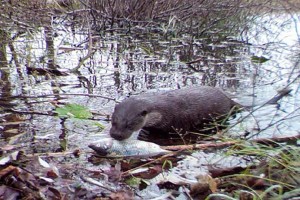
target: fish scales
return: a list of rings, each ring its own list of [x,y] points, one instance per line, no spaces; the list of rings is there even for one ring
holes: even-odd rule
[[[101,156],[110,157],[148,157],[162,155],[169,153],[171,152],[163,149],[158,145],[154,143],[143,141],[142,141],[135,139],[130,139],[122,141],[119,141],[112,138],[105,138],[100,140],[89,145],[89,147],[95,151],[95,152]]]

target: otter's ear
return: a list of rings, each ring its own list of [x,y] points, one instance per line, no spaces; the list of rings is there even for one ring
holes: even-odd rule
[[[141,113],[142,116],[146,116],[148,112],[145,110],[144,109]]]

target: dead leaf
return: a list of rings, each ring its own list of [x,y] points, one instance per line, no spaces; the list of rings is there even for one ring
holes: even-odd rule
[[[117,191],[119,192],[112,193],[110,194],[110,198],[114,200],[133,200],[134,198],[134,193],[131,191]]]
[[[197,183],[192,185],[191,184],[190,191],[190,195],[195,199],[205,199],[208,195],[212,193],[209,187],[209,184],[207,183]]]
[[[18,157],[20,152],[18,151],[14,151],[16,152],[11,153],[11,156],[12,160],[18,160]]]
[[[54,180],[50,178],[44,177],[39,177],[40,179],[48,183],[54,183]]]
[[[0,179],[4,176],[5,176],[13,172],[14,172],[18,171],[17,167],[11,166],[11,165],[5,168],[0,171]]]
[[[52,187],[48,187],[49,191],[51,191],[57,199],[62,199],[62,195],[61,194],[57,189]]]
[[[210,185],[209,186],[209,188],[213,193],[217,191],[217,186],[218,184],[216,180],[218,180],[213,178],[208,174],[203,174],[205,175],[201,175],[197,176],[198,183],[202,183]]]
[[[214,193],[217,191],[217,187],[219,183],[219,180],[217,179],[212,178],[209,174],[204,174],[202,175],[198,175],[197,178],[198,183],[194,184],[191,185],[191,189],[190,192],[191,196],[195,198],[196,199],[205,199],[209,194]]]
[[[39,164],[45,168],[50,168],[51,167],[49,163],[48,165],[48,162],[47,162],[41,158],[39,156],[38,159]]]
[[[6,164],[11,160],[9,156],[5,157],[0,160],[0,165],[5,165]]]
[[[133,176],[138,177],[144,179],[151,179],[155,177],[163,171],[162,167],[158,165],[153,166],[148,168],[141,168],[137,170],[132,171],[130,174],[131,175],[135,175]]]
[[[59,172],[57,168],[58,167],[53,166],[55,167],[51,167],[51,170],[47,171],[47,177],[49,178],[53,178],[54,179],[58,177],[59,177]]]
[[[214,193],[217,191],[217,187],[218,183],[217,183],[216,179],[211,178],[208,182],[210,190]]]

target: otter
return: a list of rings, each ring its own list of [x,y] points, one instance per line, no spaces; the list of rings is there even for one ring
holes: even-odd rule
[[[205,126],[203,125],[213,121],[214,126],[218,120],[226,118],[232,114],[235,107],[240,107],[240,105],[228,97],[224,92],[217,88],[205,86],[192,87],[164,92],[154,93],[148,93],[130,97],[115,106],[112,116],[112,126],[110,130],[111,137],[117,140],[123,140],[127,139],[135,132],[143,130],[151,134],[168,134],[178,132],[196,131]]]

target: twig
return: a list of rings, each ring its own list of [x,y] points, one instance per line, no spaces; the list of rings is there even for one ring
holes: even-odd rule
[[[92,94],[80,93],[63,93],[59,94],[49,94],[34,96],[19,95],[6,97],[4,98],[10,98],[8,99],[17,98],[52,98],[56,96],[82,96],[95,97],[99,97],[105,99],[112,100],[117,102],[115,98],[105,96],[101,95]]]
[[[179,152],[172,152],[168,154],[167,154],[153,160],[139,166],[126,171],[121,173],[121,175],[122,177],[127,175],[131,173],[129,172],[132,172],[133,171],[149,165],[158,161],[160,161],[166,158],[176,155]],[[184,146],[183,144],[182,146]]]
[[[111,192],[116,192],[116,190],[111,188],[106,187],[101,183],[100,182],[93,179],[89,177],[87,177],[81,176],[81,179],[87,182],[98,186],[99,187],[100,187]]]
[[[202,58],[198,58],[189,62],[186,62],[187,65],[189,65],[203,61],[203,59]]]
[[[38,153],[30,154],[26,154],[27,157],[33,157],[37,156],[44,157],[59,157],[63,156],[74,155],[74,153],[77,149],[70,151],[56,152],[52,152]],[[92,153],[90,150],[89,152]],[[84,152],[87,153],[88,153],[88,152]]]
[[[264,138],[251,140],[249,141],[262,144],[266,144],[271,145],[275,143],[286,142],[290,141],[294,141],[298,139],[300,139],[300,134],[293,136],[280,137],[266,138]]]
[[[172,193],[172,192],[168,192],[158,197],[150,199],[153,200],[157,200],[172,199],[176,199],[174,198],[168,198],[173,196]]]
[[[240,143],[236,141],[231,141],[229,142],[221,142],[215,143],[199,144],[185,145],[167,146],[163,146],[160,148],[167,150],[173,151],[194,150],[201,150],[205,149],[212,148],[216,149],[223,148]]]
[[[264,128],[261,129],[254,135],[248,138],[249,140],[251,137],[255,137],[253,136],[257,135],[267,129],[279,123],[280,122],[285,121],[283,120],[291,119],[297,117],[299,117],[299,115],[295,116],[292,116],[293,114],[300,110],[300,108],[297,108],[297,109],[293,111],[285,116],[276,121],[269,124]]]
[[[29,111],[24,111],[12,109],[8,108],[9,109],[3,109],[3,111],[11,112],[20,114],[29,115],[34,115],[32,114],[39,115],[53,116],[55,115],[51,112],[45,112]]]
[[[185,145],[167,146],[163,146],[160,148],[167,150],[173,151],[194,150],[201,150],[210,148],[219,149],[227,147],[233,145],[241,143],[243,141],[231,141],[227,142],[223,142],[213,143],[201,144]],[[273,145],[271,144],[282,142],[294,141],[298,139],[300,139],[300,134],[299,134],[295,136],[280,137],[272,138],[263,138],[259,139],[249,140],[249,142],[264,144]]]
[[[82,58],[81,57],[78,64],[74,69],[70,70],[73,72],[77,72],[82,65],[83,65],[85,61],[92,57],[96,51],[97,50],[93,50],[93,45],[92,38],[91,27],[89,21],[86,22],[88,22],[87,26],[88,25],[88,51],[87,55]]]

